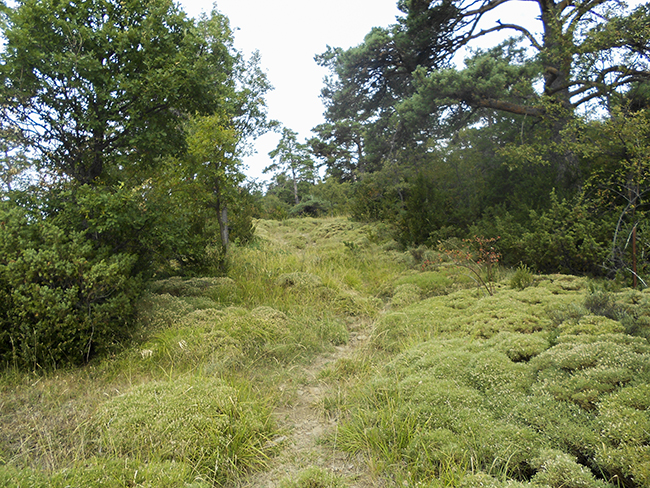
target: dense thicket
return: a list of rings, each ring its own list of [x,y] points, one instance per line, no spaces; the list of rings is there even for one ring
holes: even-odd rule
[[[327,122],[315,128],[317,136],[311,140],[312,151],[324,162],[329,180],[353,185],[350,209],[358,219],[379,219],[394,223],[398,239],[405,245],[434,245],[450,237],[478,234],[500,238],[498,244],[506,264],[526,263],[538,271],[584,273],[625,277],[643,274],[648,243],[644,221],[648,165],[648,88],[650,81],[650,6],[642,5],[630,10],[618,0],[553,1],[536,0],[528,23],[519,23],[514,1],[402,0],[397,4],[403,14],[393,26],[373,29],[360,45],[346,50],[331,47],[316,60],[331,71],[322,94]],[[493,41],[496,33],[505,40]]]
[[[192,20],[170,0],[95,0],[88,2],[62,2],[47,0],[25,0],[12,7],[2,5],[4,49],[0,56],[1,126],[4,152],[0,222],[0,361],[37,368],[88,361],[96,353],[109,350],[129,335],[134,303],[150,277],[210,271],[223,260],[230,239],[248,240],[253,233],[247,191],[238,188],[244,179],[240,162],[247,149],[247,139],[268,127],[263,95],[270,87],[254,55],[248,62],[233,48],[228,19],[216,11]]]

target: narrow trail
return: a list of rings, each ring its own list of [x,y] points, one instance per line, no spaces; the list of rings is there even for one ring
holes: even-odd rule
[[[268,470],[254,474],[239,487],[244,488],[279,488],[282,482],[294,479],[302,471],[309,468],[317,467],[345,480],[346,486],[353,488],[380,487],[379,480],[371,478],[364,460],[360,458],[353,458],[343,452],[337,451],[333,444],[322,442],[327,435],[335,433],[338,422],[338,418],[329,418],[324,413],[322,406],[323,399],[330,393],[332,386],[320,378],[320,373],[338,360],[351,357],[365,346],[368,338],[366,327],[357,323],[358,330],[350,331],[350,338],[347,344],[336,347],[334,351],[318,356],[309,364],[301,366],[304,379],[297,389],[294,400],[289,405],[278,408],[274,413],[277,424],[286,434],[274,441],[280,443],[281,453],[270,461]],[[287,384],[279,387],[286,388]]]

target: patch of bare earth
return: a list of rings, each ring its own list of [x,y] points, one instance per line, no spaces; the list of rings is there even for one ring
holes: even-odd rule
[[[336,347],[335,351],[318,357],[308,365],[303,367],[304,379],[297,389],[294,401],[289,405],[278,408],[274,413],[278,425],[286,434],[275,440],[281,447],[281,453],[270,461],[268,470],[257,473],[240,485],[241,488],[275,488],[281,486],[282,481],[292,480],[303,470],[314,467],[321,468],[342,479],[345,485],[351,488],[375,488],[383,486],[380,480],[372,476],[363,458],[352,456],[337,450],[334,442],[338,419],[325,415],[322,407],[323,399],[329,394],[331,386],[320,378],[320,373],[337,360],[351,357],[368,341],[364,330],[351,332],[350,341],[345,345]],[[330,442],[323,442],[325,438],[329,438]]]

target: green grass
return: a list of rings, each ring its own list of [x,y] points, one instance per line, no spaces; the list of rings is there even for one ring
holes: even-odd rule
[[[650,293],[615,289],[570,275],[530,276],[526,269],[501,270],[492,297],[463,274],[463,270],[438,259],[435,250],[400,251],[384,227],[353,223],[345,218],[307,219],[257,222],[257,241],[246,247],[233,246],[226,277],[174,278],[153,282],[141,301],[132,344],[125,344],[122,352],[79,369],[29,373],[5,370],[0,378],[2,433],[0,437],[0,486],[17,487],[188,487],[235,486],[253,471],[266,469],[282,446],[272,441],[280,435],[271,415],[274,407],[290,404],[302,379],[299,367],[349,341],[356,332],[369,338],[352,356],[329,363],[317,378],[326,390],[320,404],[321,414],[340,423],[329,442],[337,449],[364,457],[380,486],[531,488],[642,488],[650,485]],[[322,469],[308,467],[281,481],[282,488],[351,486],[353,482]]]

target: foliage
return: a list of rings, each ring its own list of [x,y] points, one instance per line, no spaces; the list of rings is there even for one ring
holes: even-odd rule
[[[525,261],[539,271],[544,272],[557,271],[572,274],[590,274],[597,275],[602,273],[602,265],[607,256],[605,221],[594,220],[587,205],[580,202],[559,201],[555,194],[550,195],[551,206],[548,211],[540,214],[531,211],[531,230],[522,234],[519,248],[527,254]]]
[[[549,199],[549,209],[542,211],[530,211],[527,222],[522,222],[511,213],[502,209],[493,209],[472,227],[472,232],[493,236],[500,236],[498,248],[503,256],[503,263],[512,266],[523,263],[532,270],[545,273],[562,272],[569,274],[601,276],[608,272],[604,266],[608,256],[611,216],[594,214],[598,211],[588,202],[580,199],[572,200],[566,199],[561,201],[553,191]]]
[[[610,273],[623,273],[634,276],[635,282],[646,272],[641,259],[637,269],[636,265],[637,257],[643,255],[646,250],[644,222],[647,209],[646,201],[649,189],[647,183],[650,161],[648,157],[650,136],[650,114],[647,109],[631,112],[624,106],[613,109],[611,116],[605,120],[587,123],[576,121],[570,129],[574,142],[572,147],[585,158],[594,161],[594,169],[586,184],[586,189],[594,204],[610,213],[613,221],[611,225],[612,242],[607,262]]]
[[[512,2],[468,1],[460,0],[438,3],[410,0],[398,2],[403,15],[389,28],[374,28],[360,45],[345,50],[330,48],[316,59],[332,72],[322,92],[327,108],[327,122],[318,127],[319,140],[312,142],[331,166],[334,174],[343,179],[380,168],[388,161],[400,161],[398,154],[416,142],[425,154],[428,139],[443,140],[462,128],[481,121],[485,126],[496,112],[513,116],[523,135],[516,146],[540,149],[540,144],[529,145],[526,139],[544,125],[542,132],[550,136],[551,147],[558,139],[554,135],[568,124],[576,107],[591,107],[596,99],[604,102],[647,78],[647,7],[641,6],[632,11],[622,8],[618,0],[611,0],[576,8],[564,3],[551,4],[535,1],[540,13],[533,28],[518,22],[508,9]],[[579,172],[573,155],[548,147],[541,159],[556,166],[558,176],[576,176]],[[494,32],[513,36],[488,50],[472,49]],[[462,48],[471,48],[464,67],[454,67],[454,57]],[[499,20],[487,21],[488,12]]]
[[[30,367],[50,367],[87,362],[90,358],[113,349],[130,336],[133,326],[134,301],[142,293],[144,282],[155,274],[164,275],[181,271],[188,272],[208,269],[211,265],[206,239],[205,219],[196,212],[189,212],[181,203],[186,195],[174,191],[172,199],[147,183],[134,190],[126,187],[68,186],[38,194],[34,189],[29,193],[13,194],[13,200],[2,202],[2,228],[0,233],[3,251],[1,275],[3,293],[2,358],[5,363]]]
[[[0,192],[8,192],[19,189],[27,184],[26,172],[29,167],[28,161],[21,143],[21,136],[17,131],[9,128],[2,128],[0,131],[0,152],[2,155],[0,158],[0,179],[3,187],[0,188]]]
[[[530,269],[527,265],[520,263],[510,281],[510,287],[517,289],[522,290],[533,284],[533,275]]]
[[[154,2],[99,0],[81,6],[74,3],[45,0],[30,0],[5,9],[7,20],[3,33],[7,40],[2,62],[3,111],[4,121],[13,125],[27,138],[32,151],[37,150],[40,164],[84,184],[93,184],[97,178],[112,183],[125,179],[123,175],[140,176],[142,169],[156,165],[161,156],[177,153],[185,145],[181,123],[187,113],[212,113],[219,104],[233,65],[230,33],[226,19],[215,12],[212,21],[219,24],[219,32],[202,38],[200,28],[169,0],[159,0]]]
[[[311,194],[316,198],[326,202],[331,206],[331,215],[338,216],[350,214],[350,203],[352,188],[351,183],[339,183],[331,178],[329,178],[324,181],[320,181],[310,189]]]
[[[274,193],[269,192],[261,199],[261,209],[259,218],[267,219],[282,220],[288,218],[288,214],[290,207],[290,205],[280,198]]]
[[[384,221],[391,222],[395,221],[399,211],[398,201],[400,201],[403,194],[404,184],[402,180],[393,172],[386,171],[366,175],[353,187],[351,207],[351,216],[356,220],[365,222],[372,221]]]
[[[304,215],[314,217],[320,217],[328,214],[330,207],[328,202],[312,197],[297,204],[289,210],[289,216],[296,217]]]
[[[3,163],[3,227],[1,236],[4,252],[0,274],[3,307],[0,354],[4,363],[35,368],[87,362],[95,355],[114,349],[133,329],[134,302],[150,277],[217,271],[224,262],[230,231],[240,244],[252,240],[252,202],[248,189],[236,189],[242,183],[241,158],[249,138],[268,129],[263,96],[270,87],[259,67],[257,55],[246,61],[234,50],[228,19],[216,11],[190,20],[180,8],[167,0],[116,2],[112,0],[98,0],[83,3],[31,0],[3,7],[3,33],[7,43],[1,55]],[[229,226],[227,207],[236,211]],[[21,173],[33,175],[28,187]]]
[[[77,213],[77,222],[43,218],[38,209],[28,209],[2,201],[1,263],[0,270],[2,313],[1,357],[4,363],[36,369],[86,362],[95,355],[112,349],[121,341],[128,337],[135,299],[139,296],[142,283],[142,263],[130,239],[134,236],[121,234],[125,221],[113,220],[114,214],[94,217]],[[111,238],[93,242],[90,237],[100,233],[110,234]],[[115,195],[122,205],[131,203],[123,195]],[[85,217],[85,230],[81,225],[80,219]],[[137,228],[139,222],[128,222]]]

